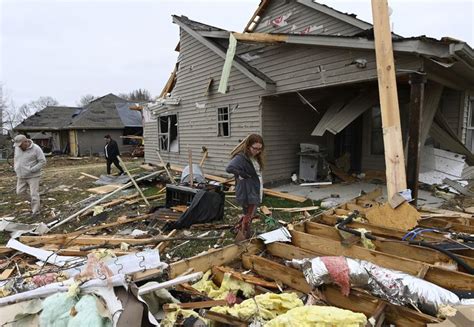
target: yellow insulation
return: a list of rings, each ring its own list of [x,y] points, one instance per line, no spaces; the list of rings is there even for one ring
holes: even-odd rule
[[[302,306],[290,310],[284,314],[280,315],[266,324],[265,327],[344,327],[364,327],[367,321],[365,314],[357,313],[339,308],[326,306]]]

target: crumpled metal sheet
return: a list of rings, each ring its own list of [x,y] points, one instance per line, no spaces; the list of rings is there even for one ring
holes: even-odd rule
[[[351,287],[359,287],[367,290],[372,294],[396,305],[414,305],[420,308],[424,312],[435,316],[441,306],[450,305],[452,306],[461,304],[459,297],[455,294],[434,284],[421,279],[399,271],[384,268],[367,261],[348,258],[345,258],[349,267],[349,274]],[[296,259],[286,262],[290,265],[301,270],[302,270],[307,282],[314,287],[318,287],[324,284],[332,284],[331,276],[319,256],[312,259]]]

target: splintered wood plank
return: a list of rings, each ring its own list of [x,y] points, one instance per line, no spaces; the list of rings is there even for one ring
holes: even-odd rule
[[[396,68],[394,63],[394,59],[392,41],[392,35],[390,29],[390,20],[388,12],[388,5],[386,0],[372,0],[372,9],[376,59],[378,82],[379,97],[383,131],[384,151],[388,199],[390,199],[398,192],[406,189],[406,178],[404,152],[402,138],[396,78]]]
[[[248,323],[244,321],[230,315],[218,313],[213,311],[205,310],[201,312],[202,317],[216,322],[222,324],[226,326],[232,326],[247,327]]]
[[[174,278],[180,274],[191,268],[196,272],[200,271],[204,272],[210,269],[214,266],[220,266],[231,262],[239,258],[244,253],[248,253],[252,254],[257,253],[263,249],[262,243],[246,242],[245,243],[233,244],[217,250],[212,249],[206,252],[193,257],[184,259],[169,265],[169,272],[170,278]]]
[[[422,207],[418,209],[424,214],[424,212],[429,212],[440,215],[440,217],[451,217],[470,218],[474,218],[473,214],[471,213],[466,213],[448,210],[436,208],[432,208],[427,206],[422,206]],[[469,209],[468,207],[467,209],[463,209],[465,210]]]
[[[228,304],[226,300],[211,300],[207,301],[192,302],[184,303],[180,303],[174,304],[172,305],[176,305],[182,309],[193,309],[210,308],[216,306],[227,306]],[[166,311],[172,311],[177,310],[174,308],[170,308],[170,304],[164,304],[162,308]]]
[[[270,282],[254,276],[253,275],[243,274],[233,270],[233,269],[227,267],[219,266],[213,266],[212,269],[213,274],[218,273],[220,273],[219,272],[223,274],[227,273],[231,275],[233,279],[234,278],[248,283],[251,284],[274,289],[278,289],[278,284],[274,282]]]
[[[306,281],[301,271],[282,265],[268,259],[253,255],[243,255],[242,262],[246,269],[251,269],[263,277],[280,281],[284,284],[298,291],[308,294],[313,289]],[[363,313],[368,317],[377,309],[378,304],[383,301],[370,295],[354,289],[352,289],[348,297],[344,296],[336,286],[327,285],[322,292],[331,305],[350,310]],[[420,313],[404,307],[387,304],[387,322],[395,324],[399,326],[424,326],[430,322],[437,322],[440,321],[428,315]]]
[[[285,42],[288,40],[288,35],[279,34],[259,33],[243,33],[233,32],[234,37],[239,41],[246,42],[270,43],[274,43]]]
[[[13,249],[8,248],[4,246],[0,246],[0,255],[6,255],[14,251]]]
[[[97,180],[100,178],[93,175],[87,173],[81,172],[80,174],[87,177],[91,178],[95,180]]]
[[[402,239],[406,235],[407,231],[395,228],[389,228],[375,225],[368,223],[353,222],[347,225],[351,228],[363,228],[369,231],[374,235],[383,237],[392,238]],[[322,215],[317,217],[313,220],[332,226],[337,225],[339,217],[322,214]],[[444,241],[445,239],[443,236],[432,233],[423,233],[422,235],[417,237],[416,240],[423,239],[429,241]]]
[[[164,241],[165,242],[161,242],[154,248],[156,249],[160,252],[158,253],[163,253],[164,250],[169,246],[170,242]],[[171,232],[166,235],[166,237],[174,237],[177,232],[176,228],[175,230],[174,228]]]
[[[383,205],[378,207],[374,207],[366,211],[365,215],[368,221],[372,224],[385,227],[402,229],[403,230],[410,230],[418,225],[418,221],[421,217],[420,213],[408,203],[406,202],[399,206],[395,209],[392,208],[388,202]]]
[[[63,244],[67,243],[70,245],[99,245],[103,244],[114,245],[118,245],[122,243],[135,244],[140,244],[153,241],[153,238],[138,238],[116,237],[102,236],[98,237],[92,236],[72,236],[60,234],[50,234],[52,235],[34,236],[24,236],[20,237],[20,241],[26,244],[38,244],[42,243],[47,244]]]
[[[437,218],[441,219],[447,223],[452,223],[467,226],[474,226],[474,219],[472,218],[456,217],[450,217],[443,214],[439,214],[431,213],[420,212],[422,218],[421,222],[426,219]]]
[[[450,262],[451,260],[449,257],[433,249],[410,245],[405,243],[376,240],[372,243],[376,246],[376,250],[386,253],[396,255],[418,261],[433,264],[440,262]],[[306,222],[305,225],[306,229],[306,233],[331,239],[335,241],[340,241],[341,239],[339,231],[334,227],[311,222]],[[471,263],[474,264],[474,259]]]
[[[292,238],[292,244],[299,247],[325,255],[332,256],[345,256],[369,261],[382,267],[400,271],[416,276],[421,269],[427,264],[413,260],[377,251],[371,250],[358,246],[354,246],[347,248],[341,245],[340,242],[318,237],[305,233],[294,231],[290,231]],[[429,268],[424,279],[447,289],[468,290],[474,289],[474,276],[465,273],[449,270],[428,264]]]
[[[8,279],[15,269],[16,268],[8,268],[4,270],[0,275],[0,281]]]
[[[299,196],[285,193],[276,191],[269,189],[264,188],[264,194],[267,195],[276,197],[293,201],[303,203],[301,202],[305,202],[308,199],[305,197]]]
[[[419,222],[420,226],[436,228],[444,229],[445,228],[453,231],[465,233],[470,234],[474,234],[474,226],[470,226],[459,224],[456,223],[450,220],[447,220],[439,218],[431,218],[427,219],[424,219]]]
[[[97,187],[87,189],[87,191],[92,193],[99,194],[107,194],[116,190],[122,187],[124,185],[112,184],[107,184],[109,185],[105,185]]]

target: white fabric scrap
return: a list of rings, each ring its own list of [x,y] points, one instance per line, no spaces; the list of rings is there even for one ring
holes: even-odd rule
[[[276,242],[291,242],[291,236],[290,232],[284,227],[281,227],[281,228],[265,233],[259,235],[258,238],[264,241],[265,244],[268,244]]]

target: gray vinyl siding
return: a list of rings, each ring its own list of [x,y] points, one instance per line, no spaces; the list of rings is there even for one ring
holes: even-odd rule
[[[298,3],[294,0],[288,1],[282,0],[272,1],[265,11],[259,23],[253,32],[268,33],[296,33],[298,34],[307,27],[313,25],[318,26],[322,25],[322,29],[318,29],[308,34],[333,35],[338,35],[351,36],[363,30],[350,24],[306,6]],[[277,17],[287,14],[292,11],[292,15],[287,20],[288,24],[286,26],[276,27],[267,24],[268,22]]]
[[[202,147],[207,147],[208,155],[204,165],[206,171],[213,174],[225,174],[225,168],[230,159],[229,155],[232,149],[246,136],[250,133],[261,133],[260,95],[264,91],[247,77],[234,68],[232,68],[228,84],[230,90],[225,95],[217,92],[224,60],[185,32],[181,30],[180,52],[181,50],[179,69],[177,73],[177,81],[172,93],[173,98],[178,96],[181,100],[179,106],[169,106],[166,114],[178,114],[178,123],[179,153],[159,152],[164,160],[180,166],[188,165],[188,149],[192,150],[194,163],[199,162],[202,156]],[[217,107],[229,106],[231,111],[230,118],[230,137],[217,137]],[[157,139],[154,133],[153,128],[150,123],[145,127],[146,139],[153,137]],[[147,155],[146,160],[152,163],[158,163],[157,158],[152,155]],[[210,78],[214,80],[208,95],[204,95]],[[206,104],[206,109],[196,109],[196,103]],[[150,145],[157,147],[157,143]]]
[[[310,135],[321,117],[312,109],[308,106],[303,105],[295,94],[290,95],[271,97],[265,97],[263,103],[263,136],[265,144],[266,167],[263,173],[264,183],[275,182],[285,180],[289,180],[292,172],[298,173],[299,167],[299,156],[297,155],[300,143],[315,143],[326,147],[326,137],[316,137]]]
[[[156,120],[152,120],[144,123],[144,135],[145,157],[145,163],[152,163],[156,164],[160,162],[156,151],[158,148],[158,124]]]
[[[265,52],[259,54],[259,58],[251,61],[251,64],[277,83],[277,93],[283,93],[329,86],[353,83],[370,80],[375,80],[377,76],[375,56],[375,51],[362,51],[313,46],[302,46],[291,44],[284,44],[265,48]],[[420,68],[421,64],[420,60],[412,55],[395,55],[395,63],[397,70],[416,70]],[[367,59],[367,68],[358,68],[350,63],[359,58]]]
[[[208,149],[209,154],[204,166],[206,172],[218,175],[222,175],[229,160],[229,153],[244,137],[251,133],[262,133],[267,146],[267,166],[264,172],[265,183],[289,178],[291,172],[298,171],[299,158],[296,154],[300,143],[306,142],[323,141],[310,136],[319,119],[309,107],[303,105],[293,93],[297,91],[324,88],[329,86],[370,81],[375,81],[377,76],[374,52],[313,46],[300,46],[293,44],[284,44],[261,47],[251,46],[239,43],[237,53],[258,54],[258,58],[253,59],[249,63],[276,82],[276,94],[291,93],[287,96],[293,99],[284,106],[278,101],[269,100],[269,94],[236,69],[232,68],[229,80],[229,92],[224,95],[217,93],[224,60],[185,32],[181,30],[180,51],[180,61],[176,84],[172,92],[172,97],[178,97],[182,100],[178,106],[169,106],[166,110],[168,114],[178,114],[179,153],[160,152],[164,161],[181,166],[188,165],[188,147],[193,151],[193,162],[200,162],[203,146]],[[217,137],[217,107],[230,106],[231,110],[239,105],[230,115],[230,137]],[[157,124],[147,123],[145,127],[146,161],[155,164],[159,163],[150,147],[157,147]],[[396,55],[396,68],[417,70],[421,67],[419,58],[407,55]],[[358,68],[350,64],[357,58],[366,58],[367,68]],[[205,92],[210,78],[213,78],[213,84],[207,96]],[[205,104],[207,109],[196,109],[196,103]],[[150,143],[149,138],[156,139],[155,143]],[[261,103],[261,97],[265,97],[265,104]]]
[[[461,136],[460,123],[460,115],[461,105],[462,97],[461,99],[462,92],[454,90],[448,88],[444,88],[443,93],[441,99],[441,111],[449,126],[456,134],[456,135]]]

